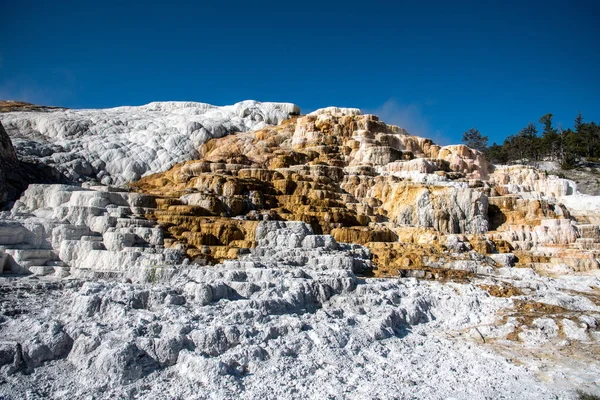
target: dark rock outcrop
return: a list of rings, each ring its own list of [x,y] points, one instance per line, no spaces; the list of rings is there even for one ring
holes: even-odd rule
[[[31,183],[63,183],[67,181],[65,177],[52,168],[39,164],[20,161],[17,156],[11,140],[1,123],[0,124],[0,210],[8,204],[17,199]]]
[[[14,191],[11,184],[9,183],[8,178],[12,171],[17,171],[19,163],[13,146],[11,141],[3,126],[0,124],[0,207],[11,198],[14,197]]]

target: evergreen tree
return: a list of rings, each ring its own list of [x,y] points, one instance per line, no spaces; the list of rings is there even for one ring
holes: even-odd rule
[[[515,138],[515,142],[512,146],[516,146],[520,155],[519,159],[527,158],[529,162],[530,161],[539,159],[541,143],[537,135],[537,128],[534,123],[531,122],[517,134]]]
[[[577,154],[582,157],[593,158],[600,156],[600,127],[595,122],[581,123],[577,136]]]
[[[526,154],[526,148],[524,140],[518,135],[509,135],[504,141],[502,146],[507,157],[509,161],[521,160],[525,158]]]
[[[485,150],[485,155],[487,160],[492,163],[497,164],[506,164],[509,160],[508,153],[507,155],[506,150],[503,145],[499,145],[495,142]]]
[[[477,128],[473,127],[464,133],[462,137],[462,142],[469,147],[480,151],[484,152],[487,146],[488,138],[487,136],[482,136]]]
[[[587,152],[588,145],[585,139],[585,123],[583,123],[583,116],[580,111],[574,121],[574,131],[569,130],[566,141],[568,148],[568,153],[574,155],[585,156]]]
[[[541,149],[542,156],[550,156],[551,159],[557,159],[559,156],[560,141],[560,137],[556,129],[553,127],[552,122],[553,114],[549,113],[541,117],[539,121],[543,126]]]
[[[577,133],[580,133],[581,129],[583,125],[583,116],[581,112],[580,111],[575,119],[575,121],[574,128]]]
[[[559,161],[563,170],[575,167],[579,159],[585,158],[589,161],[598,162],[600,157],[600,126],[594,122],[584,122],[583,116],[580,112],[575,119],[573,129],[563,129],[559,123],[556,128],[553,123],[553,114],[549,113],[542,116],[539,121],[542,127],[542,135],[538,137],[538,129],[534,123],[530,123],[516,134],[508,136],[501,145],[493,143],[490,147],[486,147],[488,138],[480,133],[476,128],[472,128],[463,134],[462,141],[470,147],[482,151],[490,162],[503,164],[516,161],[521,162],[534,162],[547,157]]]

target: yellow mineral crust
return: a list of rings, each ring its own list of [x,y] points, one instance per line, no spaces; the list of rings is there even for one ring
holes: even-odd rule
[[[261,219],[276,219],[307,222],[319,234],[331,234],[339,242],[363,244],[371,248],[377,276],[396,276],[400,270],[437,267],[452,260],[468,260],[446,244],[458,234],[468,250],[474,250],[482,254],[518,252],[517,265],[535,265],[542,268],[555,261],[573,270],[597,268],[596,256],[585,253],[584,247],[594,248],[599,239],[582,237],[565,207],[544,195],[566,194],[569,190],[568,184],[551,180],[534,169],[526,167],[493,168],[479,152],[462,145],[440,146],[427,139],[409,135],[404,129],[385,124],[374,115],[361,115],[358,110],[330,108],[287,120],[279,125],[210,140],[199,149],[200,159],[179,164],[164,172],[144,177],[133,185],[136,190],[156,196],[158,207],[149,218],[157,220],[170,237],[170,245],[183,247],[191,258],[211,262],[237,257],[240,250],[254,246],[254,230]]]

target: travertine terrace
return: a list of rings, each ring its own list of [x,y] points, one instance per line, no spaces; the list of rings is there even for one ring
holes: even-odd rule
[[[600,246],[597,226],[593,215],[572,216],[561,199],[574,197],[583,202],[572,182],[547,175],[528,167],[495,167],[487,163],[481,154],[462,145],[439,147],[429,140],[409,135],[398,127],[387,125],[371,115],[360,115],[358,110],[329,108],[261,130],[210,140],[200,148],[201,159],[180,164],[166,172],[145,177],[134,185],[139,191],[157,196],[158,209],[152,215],[190,255],[212,261],[230,258],[243,249],[253,246],[256,221],[265,218],[307,222],[318,233],[330,234],[340,241],[367,245],[380,261],[374,273],[381,276],[396,276],[400,270],[433,266],[441,259],[461,259],[444,255],[445,250],[475,249],[479,254],[491,256],[501,265],[534,256],[543,269],[552,257],[554,265],[564,265],[573,270],[597,269]]]
[[[0,397],[187,398],[577,398],[576,390],[600,394],[600,277],[600,197],[581,195],[574,183],[525,166],[491,166],[480,153],[462,145],[440,146],[357,110],[331,107],[303,116],[295,104],[246,102],[227,107],[172,102],[103,110],[61,110],[29,108],[0,114],[6,133],[0,130],[0,168],[25,162],[53,171],[48,181],[36,180],[19,196],[2,198],[6,209],[0,213],[0,290],[2,313],[0,317]],[[0,173],[0,189],[7,187]]]

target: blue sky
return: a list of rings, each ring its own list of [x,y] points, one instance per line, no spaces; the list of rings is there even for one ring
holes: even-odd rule
[[[380,115],[384,121],[404,126],[411,132],[444,144],[459,142],[463,132],[473,126],[497,142],[548,112],[555,114],[555,120],[568,127],[579,110],[587,120],[600,121],[600,1],[389,1],[228,1],[100,1],[7,1],[0,14],[0,98],[79,108],[93,108],[140,104],[164,100],[191,100],[223,105],[246,99],[295,102],[306,112],[329,105],[355,107]]]

